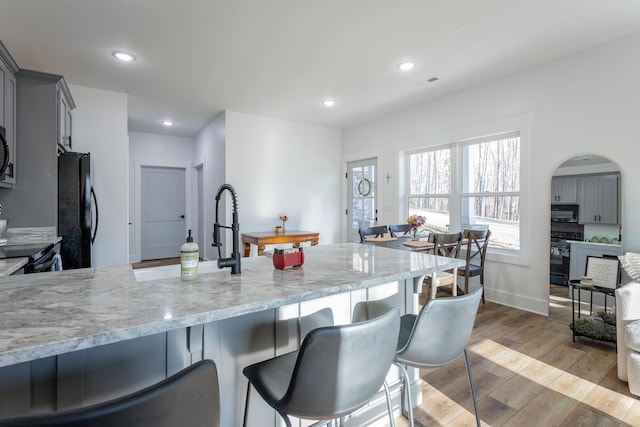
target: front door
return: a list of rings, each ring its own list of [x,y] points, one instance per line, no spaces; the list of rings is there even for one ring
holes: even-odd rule
[[[376,225],[377,219],[376,188],[376,171],[377,159],[368,159],[354,162],[347,163],[348,210],[347,208],[349,235],[348,241],[355,242],[359,242],[360,238],[358,230],[362,226],[369,226]]]
[[[141,260],[180,257],[180,247],[185,240],[186,235],[185,224],[186,199],[185,194],[185,168],[157,167],[141,167]]]

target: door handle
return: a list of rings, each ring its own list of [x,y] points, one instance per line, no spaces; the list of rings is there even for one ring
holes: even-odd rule
[[[185,218],[185,215],[181,215],[180,218],[183,219]]]

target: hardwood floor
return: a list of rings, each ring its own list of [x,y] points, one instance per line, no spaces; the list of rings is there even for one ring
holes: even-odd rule
[[[546,317],[488,302],[480,307],[471,341],[468,347],[480,414],[484,426],[640,426],[640,400],[629,393],[627,384],[617,379],[615,346],[579,337],[573,344],[568,322],[550,320]],[[475,420],[463,357],[448,366],[420,371],[424,380],[422,404],[414,410],[415,418],[429,426],[452,426],[475,425]],[[408,421],[400,417],[396,422],[397,427],[407,427]]]

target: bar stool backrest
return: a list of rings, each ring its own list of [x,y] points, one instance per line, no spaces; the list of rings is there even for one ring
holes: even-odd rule
[[[192,365],[156,384],[135,393],[110,401],[78,409],[0,420],[0,426],[9,427],[28,426],[32,427],[49,426],[66,427],[70,426],[77,427],[83,426],[100,427],[125,426],[148,427],[173,427],[178,426],[201,427],[219,427],[220,402],[217,369],[212,360],[203,360]]]
[[[482,285],[469,293],[461,296],[432,299],[425,304],[419,314],[405,346],[399,350],[396,360],[401,363],[406,362],[409,366],[436,367],[450,363],[462,354],[466,347],[473,329],[482,293]]]
[[[354,324],[318,328],[308,333],[301,346],[294,371],[287,392],[275,408],[284,413],[305,418],[322,419],[334,419],[352,412],[362,406],[372,398],[382,386],[395,355],[400,325],[399,309],[393,308],[380,317]]]

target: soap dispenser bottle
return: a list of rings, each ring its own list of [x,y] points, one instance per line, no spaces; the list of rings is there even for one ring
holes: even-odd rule
[[[181,276],[182,280],[192,280],[198,277],[199,248],[197,244],[193,242],[193,238],[191,235],[191,230],[188,230],[188,236],[185,243],[181,246],[180,263],[181,261]]]

